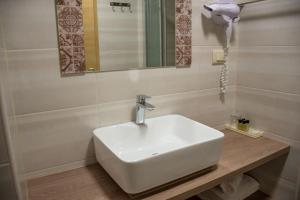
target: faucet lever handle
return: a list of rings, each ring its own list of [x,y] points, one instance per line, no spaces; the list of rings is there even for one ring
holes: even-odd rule
[[[151,98],[151,96],[143,95],[137,95],[137,102],[140,103],[144,103],[146,100],[147,99]]]

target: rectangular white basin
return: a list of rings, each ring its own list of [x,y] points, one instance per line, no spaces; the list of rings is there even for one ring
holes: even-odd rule
[[[147,119],[145,126],[139,126],[132,122],[101,128],[94,130],[94,141],[97,160],[103,167],[125,192],[133,194],[142,192],[209,167],[217,164],[221,154],[222,142],[224,137],[223,133],[187,118],[179,115],[167,115],[165,116]]]

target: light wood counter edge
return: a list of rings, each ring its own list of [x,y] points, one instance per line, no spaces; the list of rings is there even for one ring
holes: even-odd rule
[[[281,152],[277,152],[265,159],[261,159],[254,163],[232,172],[225,175],[207,183],[199,186],[188,191],[183,192],[183,193],[178,195],[174,195],[174,196],[167,199],[174,200],[184,200],[190,197],[212,188],[218,185],[224,181],[227,178],[250,171],[276,158],[288,153],[289,151],[289,147],[286,148],[279,151]],[[155,196],[150,196],[152,197],[144,198],[144,200],[159,200],[160,198],[159,196],[158,198]]]
[[[218,177],[203,184],[197,186],[189,186],[191,182],[196,185],[199,179],[199,183],[203,177],[199,177],[174,187],[155,194],[154,195],[143,198],[143,200],[160,200],[164,199],[173,200],[184,200],[216,186],[223,182],[227,178],[240,174],[248,172],[274,159],[289,153],[290,149],[289,145],[277,140],[271,139],[269,140],[275,141],[282,144],[281,148],[276,150],[271,154],[269,156],[260,158],[240,168],[234,169],[230,172]],[[221,130],[225,133],[228,132],[233,132],[228,130]],[[214,173],[213,172],[208,173]],[[243,136],[246,137],[248,136]],[[265,138],[268,139],[270,138]]]

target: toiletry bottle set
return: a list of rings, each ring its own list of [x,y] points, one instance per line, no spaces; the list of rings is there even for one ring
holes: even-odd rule
[[[240,118],[239,120],[238,118],[237,127],[238,129],[242,131],[246,131],[245,132],[249,131],[250,125],[250,120],[248,120],[244,118]]]
[[[263,136],[264,132],[263,130],[256,129],[252,127],[253,125],[252,123],[250,127],[250,120],[246,118],[246,117],[236,113],[235,113],[231,115],[230,123],[226,124],[225,126],[226,128],[235,132],[241,134],[254,138],[258,138]]]
[[[241,116],[243,115],[237,114],[232,114],[231,117],[231,126],[241,131],[248,132],[250,128],[250,120],[249,120],[244,117]]]

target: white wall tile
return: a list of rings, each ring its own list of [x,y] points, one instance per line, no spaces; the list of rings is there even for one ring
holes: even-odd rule
[[[5,41],[3,29],[2,25],[2,21],[0,18],[0,48],[2,52],[5,48]]]
[[[1,117],[0,118],[1,122],[0,128],[1,140],[0,144],[1,150],[0,157],[0,191],[1,197],[7,199],[16,199],[18,194],[19,197],[25,197],[25,187],[22,187],[21,172],[20,168],[21,168],[20,158],[17,154],[17,150],[13,148],[14,144],[13,138],[15,138],[14,109],[11,96],[11,86],[9,83],[9,79],[7,65],[7,59],[5,46],[4,35],[2,29],[2,23],[0,19],[0,38],[2,44],[2,48],[0,48],[0,112]],[[13,170],[14,176],[11,175]],[[0,18],[3,19],[1,15]],[[0,11],[0,15],[2,14]]]
[[[219,89],[211,89],[195,91],[159,96],[154,96],[148,101],[157,108],[153,111],[145,113],[147,117],[153,117],[171,114],[180,114],[210,126],[216,127],[225,124],[228,120],[230,115],[234,110],[235,87],[230,87],[224,103],[220,102]],[[130,100],[122,101],[100,104],[99,105],[99,114],[98,121],[101,126],[105,126],[135,120],[135,98]]]
[[[297,0],[274,0],[248,5],[243,9],[241,16],[241,20],[239,23],[239,45],[242,46],[291,46],[300,45],[300,39],[298,36],[300,33],[300,25],[299,21],[300,13],[300,2]]]
[[[58,53],[57,49],[48,49],[44,50],[9,51],[8,55],[9,59],[9,68],[11,84],[13,87],[13,92],[16,114],[23,114],[47,111],[62,109],[79,106],[84,106],[91,105],[96,103],[96,95],[95,74],[87,74],[83,76],[61,77],[60,73]]]
[[[90,106],[88,107],[84,107],[73,109],[47,112],[36,114],[23,115],[17,117],[18,134],[17,137],[17,144],[20,148],[19,150],[22,155],[22,161],[24,165],[24,172],[27,173],[58,166],[73,162],[87,160],[94,157],[94,153],[92,139],[92,131],[98,126],[97,119],[97,106]]]
[[[300,125],[299,123],[300,119],[300,95],[289,94],[257,89],[242,87],[238,87],[237,92],[237,104],[236,108],[238,112],[244,115],[250,119],[253,126],[260,129],[270,132],[275,133],[283,137],[300,141],[300,133],[299,135]]]
[[[5,136],[4,127],[2,119],[2,115],[1,108],[0,106],[0,165],[4,163],[8,163],[9,161],[7,149],[6,140]],[[0,104],[1,106],[1,102]]]
[[[0,10],[3,15],[3,24],[5,32],[6,38],[6,46],[8,50],[25,49],[57,48],[57,37],[56,24],[55,5],[55,1],[49,0],[44,1],[34,0],[18,1],[20,0],[11,0],[7,1],[0,1]]]
[[[6,65],[5,60],[5,50],[2,48],[0,48],[0,164],[8,162],[8,155],[6,141],[4,129],[4,125],[2,117],[3,114],[2,109],[2,95],[5,95],[4,87],[4,80],[3,82]],[[0,28],[0,41],[1,39],[1,32],[2,32]]]
[[[276,91],[288,93],[300,94],[300,69],[299,65],[300,61],[300,46],[288,46],[284,47],[274,46],[276,47],[271,46],[267,47],[244,47],[239,50],[238,57],[239,57],[238,64],[238,76],[237,85],[243,86],[263,89]]]

